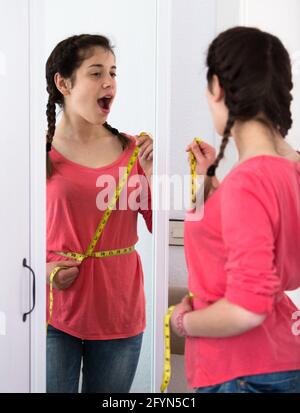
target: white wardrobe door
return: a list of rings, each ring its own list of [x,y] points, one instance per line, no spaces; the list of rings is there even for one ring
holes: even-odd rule
[[[24,323],[21,316],[30,309],[30,271],[23,266],[23,257],[29,262],[29,133],[29,122],[28,23],[28,0],[0,0],[0,142],[1,146],[0,155],[1,202],[0,213],[0,251],[1,259],[0,284],[0,392],[28,392],[30,388],[29,380],[30,376],[29,365],[29,342],[30,316]]]

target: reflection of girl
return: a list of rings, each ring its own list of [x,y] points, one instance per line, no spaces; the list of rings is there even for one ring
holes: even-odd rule
[[[115,208],[112,212],[94,251],[118,250],[133,246],[137,241],[137,212],[143,213],[149,231],[152,231],[151,193],[152,157],[152,139],[147,136],[136,138],[122,134],[107,124],[106,120],[116,93],[116,74],[115,57],[109,42],[105,37],[96,35],[82,35],[71,37],[59,43],[51,53],[46,66],[47,88],[49,95],[47,110],[48,125],[47,146],[47,278],[55,266],[66,265],[71,269],[59,270],[54,279],[54,303],[47,338],[47,392],[78,392],[81,361],[83,361],[83,392],[129,392],[134,377],[139,357],[145,325],[145,303],[143,285],[143,273],[139,255],[134,249],[129,253],[101,258],[88,257],[80,264],[75,260],[68,260],[57,252],[85,252],[93,237],[105,209],[101,203],[101,178],[108,176],[117,184],[135,149],[136,143],[140,146],[139,155],[133,166],[129,178],[137,175],[141,185],[146,181],[143,192],[136,197],[136,208],[125,207],[119,208],[124,193],[129,198],[137,189],[136,185],[125,185]],[[55,128],[55,103],[63,108],[62,119]],[[47,309],[49,306],[49,286],[47,292]],[[109,194],[109,199],[113,194],[113,189]],[[47,310],[47,320],[51,316]]]
[[[199,174],[204,166],[208,167],[205,188],[204,216],[202,220],[188,220],[192,211],[188,211],[185,222],[185,251],[189,276],[189,289],[195,295],[191,302],[187,297],[176,307],[171,319],[172,327],[178,335],[187,335],[186,350],[186,368],[189,385],[199,392],[223,393],[228,392],[300,392],[300,336],[294,333],[292,316],[298,310],[283,291],[300,288],[300,156],[283,140],[292,124],[290,108],[292,83],[290,59],[287,52],[278,38],[257,29],[237,27],[220,34],[210,46],[207,59],[208,71],[208,100],[217,132],[224,135],[219,154],[215,160],[210,145],[194,143],[188,147],[196,156]],[[221,159],[230,136],[232,136],[239,154],[239,161],[219,185],[215,176],[215,171]]]

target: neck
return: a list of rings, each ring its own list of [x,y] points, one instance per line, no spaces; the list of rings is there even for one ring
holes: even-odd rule
[[[60,121],[56,127],[55,136],[60,139],[76,141],[77,142],[86,145],[102,138],[111,138],[109,133],[105,127],[101,124],[95,125],[90,123],[81,117],[74,115],[67,114],[64,110],[62,117]]]
[[[259,121],[253,120],[254,121],[240,122],[236,122],[232,130],[232,135],[235,141],[239,156],[239,162],[243,162],[245,160],[254,156],[262,155],[285,156],[293,150],[286,142],[277,130],[272,131],[266,126]]]

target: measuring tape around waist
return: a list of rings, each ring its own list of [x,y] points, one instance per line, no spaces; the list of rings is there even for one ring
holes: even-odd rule
[[[135,248],[135,244],[133,246],[125,248],[111,250],[99,251],[94,252],[88,255],[86,254],[74,252],[70,252],[52,251],[51,252],[55,253],[55,254],[81,261],[88,257],[101,258],[108,257],[125,254],[131,253]]]
[[[75,252],[53,251],[58,255],[74,259],[80,262],[89,257],[98,258],[102,258],[126,254],[130,253],[135,250],[135,245],[129,247],[103,251],[98,251],[94,252],[97,243],[111,214],[113,209],[127,180],[129,175],[138,156],[140,147],[136,146],[128,163],[126,170],[120,180],[107,208],[104,213],[93,237],[85,253]],[[49,317],[46,328],[47,328],[52,319],[54,298],[53,297],[53,283],[56,275],[60,270],[72,268],[69,266],[65,266],[56,266],[49,275]],[[146,133],[142,132],[140,136],[144,135]]]
[[[94,252],[89,255],[74,252],[70,252],[50,251],[58,255],[59,255],[77,260],[81,262],[88,257],[101,258],[109,257],[113,256],[126,254],[130,253],[135,250],[135,245],[121,249],[101,251]],[[63,269],[70,269],[70,266],[56,266],[50,274],[49,279],[49,319],[47,322],[47,328],[52,319],[53,307],[54,298],[53,297],[53,284],[54,278],[59,271]]]

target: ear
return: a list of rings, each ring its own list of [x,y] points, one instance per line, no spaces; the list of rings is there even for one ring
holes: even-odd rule
[[[219,102],[224,99],[224,91],[220,84],[220,83],[219,79],[217,75],[213,75],[212,81],[211,84],[211,94],[213,95],[213,99],[215,102]]]
[[[71,84],[70,80],[68,79],[63,78],[59,73],[56,73],[54,76],[54,81],[57,88],[62,94],[64,96],[65,96],[70,94]]]

